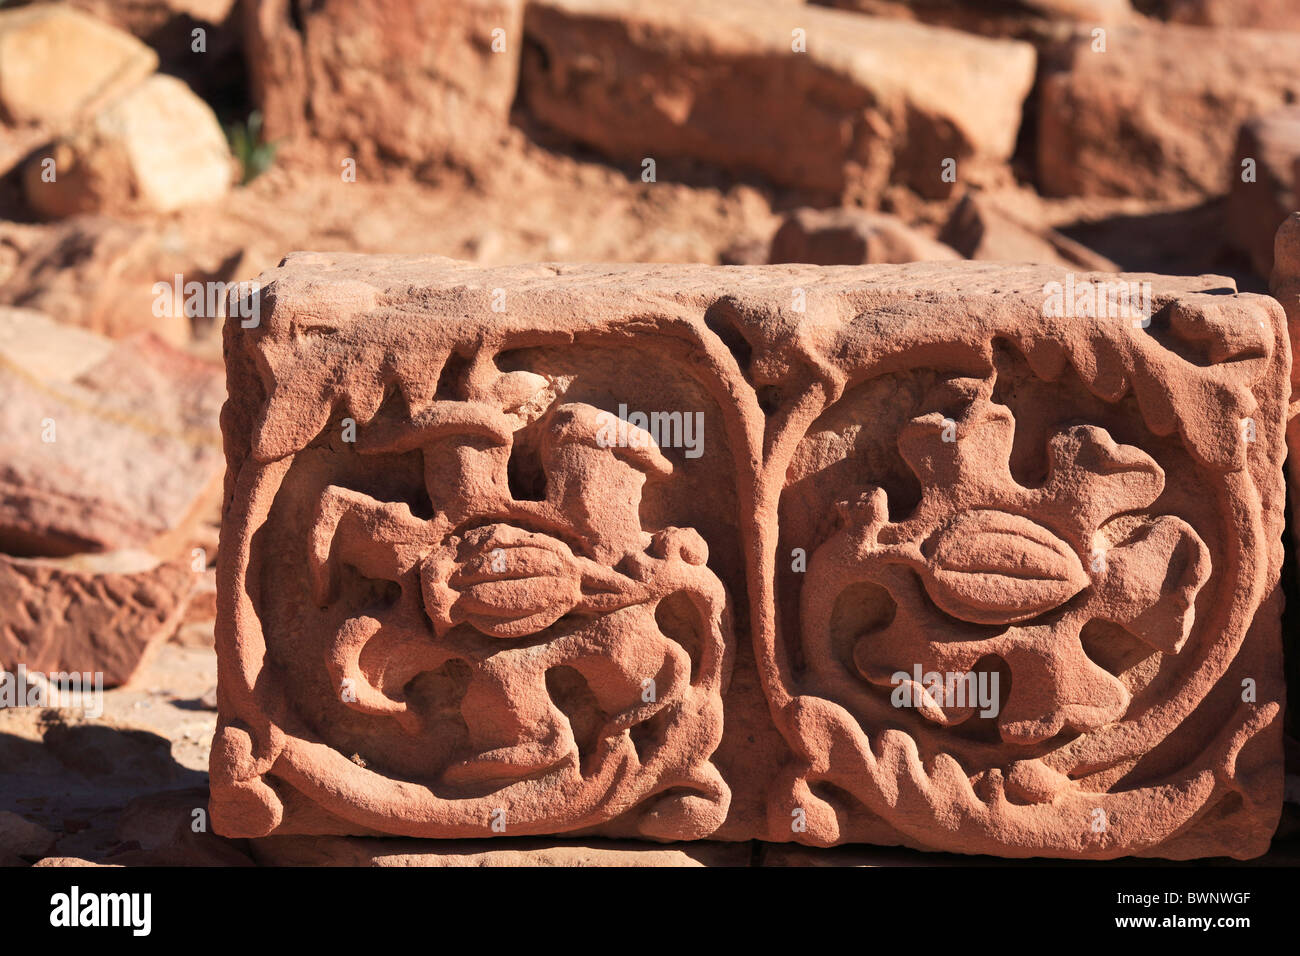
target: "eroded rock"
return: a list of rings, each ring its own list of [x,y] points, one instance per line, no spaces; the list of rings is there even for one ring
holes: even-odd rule
[[[482,838],[574,833],[621,837],[889,844],[1016,857],[1255,856],[1267,849],[1282,803],[1280,592],[1284,441],[1290,370],[1285,315],[1271,298],[1233,293],[1230,279],[1072,273],[1056,267],[942,263],[847,268],[541,265],[489,269],[441,258],[298,254],[264,277],[262,325],[225,327],[230,398],[223,414],[228,462],[218,609],[219,713],[211,764],[213,827],[231,838],[302,834]]]
[[[255,0],[244,5],[244,28],[254,94],[264,114],[267,140],[312,140],[335,147],[330,165],[337,168],[345,156],[354,160],[366,179],[379,175],[378,167],[391,163],[417,169],[447,161],[473,163],[491,159],[492,150],[507,125],[515,92],[522,38],[523,0],[332,0],[306,8],[289,0]]]
[[[80,214],[123,214],[143,211],[166,213],[194,204],[217,201],[229,190],[236,168],[216,115],[181,80],[161,74],[150,77],[34,156],[24,170],[25,195],[34,210],[51,219]]]
[[[0,11],[0,174],[7,172],[33,148],[96,112],[99,108],[143,81],[158,66],[155,53],[135,38],[65,4],[40,4]]]
[[[521,90],[527,106],[540,121],[644,174],[645,160],[694,160],[823,194],[858,194],[871,199],[892,182],[933,198],[949,195],[954,179],[945,177],[945,160],[967,182],[1006,160],[1014,148],[1023,102],[1033,81],[1036,54],[1029,44],[982,38],[938,28],[820,8],[761,3],[678,0],[646,6],[629,0],[546,0],[528,5],[525,26],[530,43],[522,69]]]
[[[1084,31],[1047,59],[1039,103],[1038,170],[1040,188],[1049,195],[1132,196],[1151,199],[1192,200],[1227,193],[1229,169],[1239,125],[1251,116],[1293,102],[1300,88],[1293,66],[1300,53],[1300,35],[1242,30],[1207,31],[1187,26],[1151,23],[1108,29],[1101,41]]]
[[[221,465],[215,430],[221,387],[217,371],[146,336],[116,343],[51,321],[33,311],[0,310],[0,429],[6,451],[0,477],[0,665],[12,672],[20,663],[33,672],[101,672],[108,687],[127,681],[147,652],[176,631],[206,569],[206,555],[193,555],[191,545],[219,494]]]

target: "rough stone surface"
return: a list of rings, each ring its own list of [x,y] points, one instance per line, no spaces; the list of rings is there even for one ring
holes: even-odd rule
[[[968,193],[954,208],[950,217],[939,235],[940,240],[969,259],[1020,262],[1032,262],[1093,271],[1117,271],[1116,265],[1095,252],[1048,227],[1024,220],[1011,211],[1002,207],[997,200],[980,193]]]
[[[965,263],[862,267],[533,266],[486,268],[435,258],[296,254],[265,278],[261,327],[227,323],[226,495],[218,579],[218,725],[211,758],[212,824],[225,837],[309,834],[462,838],[542,834],[880,844],[1017,857],[1254,856],[1266,850],[1282,805],[1280,591],[1284,442],[1291,356],[1282,309],[1267,297],[1229,294],[1230,279],[1082,274],[1076,280],[1151,283],[1153,319],[1089,315],[1081,298],[1062,316],[1045,299],[1061,269]],[[1000,682],[989,710],[917,687],[916,670]],[[695,429],[671,431],[671,411]]]
[[[105,687],[126,684],[149,653],[174,633],[181,622],[195,579],[188,560],[162,562],[144,552],[118,551],[102,555],[61,558],[22,558],[0,554],[0,597],[4,610],[0,615],[0,667],[13,674],[21,663],[28,670],[46,673],[102,673]]]
[[[145,210],[168,213],[189,205],[219,200],[229,189],[236,169],[223,132],[212,109],[177,78],[155,74],[31,159],[24,171],[25,194],[35,211],[50,218],[99,213],[123,214]],[[52,182],[45,175],[46,159],[53,159],[56,175]]]
[[[146,336],[117,342],[55,323],[35,312],[0,309],[0,433],[6,453],[0,468],[0,666],[46,672],[102,672],[109,687],[128,681],[147,653],[178,628],[192,595],[202,587],[202,567],[196,569],[190,546],[202,536],[201,523],[220,498],[221,459],[215,427],[222,394],[219,372]]]
[[[62,325],[82,327],[112,338],[123,338],[147,331],[182,349],[190,344],[195,334],[219,325],[205,307],[198,316],[187,316],[183,294],[178,302],[173,292],[164,301],[169,308],[158,309],[157,282],[174,286],[176,276],[202,283],[229,279],[229,249],[203,250],[191,231],[173,227],[159,229],[104,216],[80,216],[46,224],[0,223],[0,303],[39,311],[56,318]],[[195,209],[196,218],[211,215]]]
[[[1224,30],[1211,34],[1200,28],[1155,23],[1107,30],[1105,52],[1095,52],[1092,37],[1084,33],[1045,60],[1047,72],[1040,85],[1038,146],[1039,186],[1050,195],[1123,196],[1176,200],[1201,198],[1226,193],[1238,128],[1246,119],[1295,101],[1300,90],[1295,64],[1300,57],[1300,36],[1284,32]]]
[[[1225,210],[1226,231],[1233,245],[1248,256],[1253,267],[1260,276],[1268,277],[1272,274],[1274,241],[1278,229],[1295,206],[1295,168],[1300,158],[1300,107],[1287,107],[1251,119],[1242,125],[1230,171],[1231,191]],[[1244,177],[1243,163],[1247,160],[1254,160],[1253,177]]]
[[[6,453],[0,467],[0,551],[18,556],[51,557],[126,549],[144,550],[164,559],[176,555],[218,496],[222,462],[216,427],[222,392],[220,372],[146,335],[115,342],[60,324],[32,311],[0,309],[0,433]]]
[[[643,160],[690,159],[820,193],[875,195],[890,182],[905,185],[928,197],[946,196],[953,187],[942,178],[944,159],[955,159],[964,178],[973,178],[982,165],[999,163],[1011,156],[1021,119],[1021,105],[1033,81],[1036,53],[1027,43],[982,38],[938,28],[820,8],[766,4],[755,0],[674,0],[648,5],[629,0],[545,0],[528,5],[525,21],[529,41],[520,88],[527,106],[540,121],[642,172]],[[807,52],[792,50],[802,37]]]
[[[898,217],[855,209],[835,208],[829,210],[801,209],[788,216],[773,238],[768,259],[770,263],[803,263],[827,265],[900,264],[910,262],[952,260],[962,258],[953,249],[909,227]]]
[[[1282,304],[1288,318],[1293,356],[1300,345],[1300,213],[1292,212],[1278,229],[1275,241],[1273,270],[1270,281],[1270,293]],[[1300,453],[1300,419],[1293,415],[1287,426],[1287,441],[1291,454],[1287,468],[1290,498],[1293,509],[1300,501],[1300,468],[1295,467]],[[1291,378],[1293,410],[1300,395],[1300,366],[1292,365]],[[1300,550],[1300,534],[1292,526],[1292,544]]]
[[[1300,30],[1300,8],[1291,0],[1168,0],[1167,16],[1171,21],[1205,26],[1284,30]]]
[[[815,0],[829,6],[875,15],[904,18],[994,36],[1020,36],[1034,38],[1055,27],[1077,24],[1109,26],[1133,20],[1133,9],[1128,0],[974,0],[831,0]]]
[[[310,139],[350,147],[332,160],[336,167],[345,155],[357,160],[360,176],[374,175],[376,163],[393,163],[418,168],[445,160],[473,162],[484,158],[507,125],[515,93],[522,36],[523,0],[329,0],[306,7],[290,0],[252,0],[244,5],[245,32],[254,93],[264,114],[268,140]]]

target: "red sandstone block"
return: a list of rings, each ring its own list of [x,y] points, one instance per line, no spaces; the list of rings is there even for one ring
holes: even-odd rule
[[[296,254],[263,278],[260,326],[227,325],[227,478],[218,585],[219,724],[211,759],[214,828],[229,837],[314,833],[457,838],[576,833],[651,838],[885,843],[956,852],[1073,857],[1259,855],[1277,825],[1282,793],[1280,593],[1284,442],[1291,358],[1283,310],[1269,297],[1233,294],[1230,279],[1069,274],[1043,267],[973,263],[867,267],[527,266],[488,269],[440,258]]]

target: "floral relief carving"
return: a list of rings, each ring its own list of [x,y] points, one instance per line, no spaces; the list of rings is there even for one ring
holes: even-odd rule
[[[261,327],[226,326],[230,398],[222,414],[229,465],[218,580],[219,723],[212,754],[213,823],[226,836],[310,833],[444,837],[593,833],[612,837],[902,844],[929,850],[1073,858],[1261,854],[1281,811],[1281,465],[1290,358],[1281,308],[1264,297],[1223,293],[1216,278],[1156,279],[1149,325],[1048,314],[1040,300],[1051,269],[978,263],[839,270],[810,267],[536,266],[490,269],[440,258],[293,255],[264,283]],[[622,417],[627,408],[690,417],[690,444]]]

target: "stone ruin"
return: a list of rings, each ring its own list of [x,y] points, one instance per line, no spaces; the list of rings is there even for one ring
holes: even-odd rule
[[[1060,269],[976,262],[863,267],[568,265],[486,267],[435,257],[297,253],[263,278],[259,324],[226,323],[229,399],[221,416],[228,458],[218,576],[219,723],[211,754],[212,822],[225,837],[325,834],[453,838],[567,834],[675,840],[861,842],[1013,857],[1254,857],[1267,850],[1282,804],[1281,571],[1291,356],[1284,308],[1267,296],[1235,293],[1229,279],[1080,274],[1074,284],[1135,283],[1150,290],[1150,312],[1119,315],[1077,297],[1065,310],[1044,307],[1044,289],[1063,280]],[[692,448],[675,422],[697,423]]]

